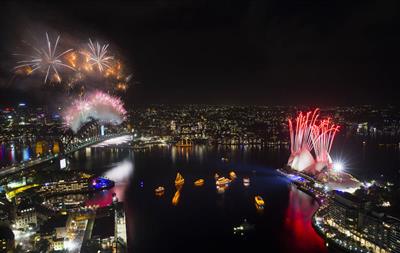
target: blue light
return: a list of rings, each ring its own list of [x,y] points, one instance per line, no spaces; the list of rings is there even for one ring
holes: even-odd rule
[[[293,181],[297,181],[304,182],[305,180],[305,179],[297,175],[290,174],[288,175],[289,179],[291,179]]]
[[[105,178],[98,177],[92,181],[92,185],[94,189],[103,189],[112,187],[114,183],[110,180]]]
[[[23,161],[25,161],[29,160],[30,156],[30,151],[29,147],[25,147],[23,150]]]

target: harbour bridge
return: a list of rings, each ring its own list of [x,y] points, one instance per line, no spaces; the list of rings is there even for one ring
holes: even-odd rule
[[[123,135],[129,134],[125,128],[121,127],[108,127],[106,133],[104,126],[99,124],[97,121],[91,121],[80,128],[78,132],[75,133],[71,130],[67,130],[60,134],[54,135],[51,134],[47,135],[45,133],[35,136],[36,141],[35,146],[35,152],[37,156],[27,161],[23,161],[17,164],[13,164],[9,166],[0,169],[0,177],[4,177],[8,175],[14,174],[47,162],[59,162],[68,155],[78,150],[109,139]]]

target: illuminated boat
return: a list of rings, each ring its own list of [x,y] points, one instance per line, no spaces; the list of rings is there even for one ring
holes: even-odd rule
[[[243,178],[243,184],[246,188],[247,187],[250,185],[250,179],[248,177],[244,177],[246,178]]]
[[[92,186],[94,190],[99,190],[108,189],[114,187],[115,182],[106,178],[98,177],[92,180]]]
[[[253,224],[248,223],[246,219],[244,219],[243,224],[242,222],[239,226],[233,227],[233,234],[235,235],[239,235],[244,236],[249,232],[250,232],[255,229],[255,225]]]
[[[229,174],[230,179],[233,180],[237,178],[237,176],[235,172],[233,171],[232,170]]]
[[[175,181],[175,186],[182,186],[184,183],[184,179],[180,173],[178,171]]]
[[[224,186],[230,183],[231,181],[230,179],[223,177],[221,177],[217,179],[216,184],[218,186]]]
[[[259,206],[261,207],[264,206],[265,202],[264,204],[264,201],[261,196],[255,196],[255,203]]]
[[[204,179],[199,179],[195,181],[194,184],[196,186],[200,186],[204,185]]]
[[[157,196],[161,196],[164,195],[165,188],[161,186],[160,186],[155,189],[155,193]]]

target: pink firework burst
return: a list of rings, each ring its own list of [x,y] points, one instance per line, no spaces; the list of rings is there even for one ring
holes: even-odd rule
[[[63,117],[65,125],[70,128],[75,132],[79,130],[82,125],[92,120],[96,120],[103,124],[109,124],[118,125],[122,123],[126,118],[126,111],[123,103],[120,98],[112,96],[106,93],[100,91],[96,91],[89,94],[83,99],[77,99],[66,109]]]
[[[290,118],[288,121],[289,130],[290,134],[291,154],[288,161],[288,165],[292,167],[293,169],[301,171],[305,170],[309,170],[319,164],[317,167],[329,166],[332,162],[329,154],[336,134],[339,129],[339,126],[333,124],[329,118],[327,119],[319,120],[319,109],[315,109],[314,111],[310,111],[305,114],[301,113],[295,118],[295,125]],[[311,153],[313,149],[315,154],[315,160]]]

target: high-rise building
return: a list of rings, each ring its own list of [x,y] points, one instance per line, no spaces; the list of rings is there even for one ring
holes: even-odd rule
[[[127,241],[126,218],[124,209],[123,204],[122,202],[118,202],[118,200],[114,194],[113,199],[113,200],[115,211],[115,251],[118,252],[126,252],[127,242]]]
[[[370,203],[351,194],[346,192],[334,191],[333,195],[328,206],[328,210],[325,217],[329,221],[330,225],[356,242],[362,247],[372,251],[373,252],[389,252],[400,253],[400,220],[381,213],[374,212],[370,206]]]

